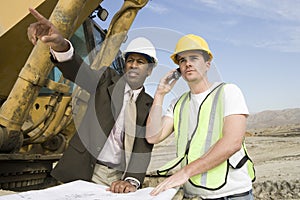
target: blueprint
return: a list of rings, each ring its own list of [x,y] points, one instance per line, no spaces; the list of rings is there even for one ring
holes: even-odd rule
[[[137,199],[150,200],[170,200],[173,198],[177,191],[176,189],[170,189],[163,192],[156,196],[151,196],[149,193],[154,189],[151,187],[140,189],[133,193],[120,194],[109,192],[111,191],[106,191],[107,186],[105,186],[89,182],[79,180],[57,186],[41,190],[35,190],[13,194],[10,195],[0,196],[0,200],[133,200]]]

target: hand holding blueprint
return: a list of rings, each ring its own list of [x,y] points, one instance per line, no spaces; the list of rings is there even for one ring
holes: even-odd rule
[[[0,200],[119,200],[133,200],[137,199],[150,200],[170,200],[173,198],[177,191],[176,189],[170,189],[163,192],[156,196],[151,196],[149,193],[154,189],[151,187],[149,187],[137,190],[136,192],[123,194],[113,193],[109,191],[106,191],[107,186],[105,186],[89,182],[79,180],[72,182],[49,188],[41,190],[35,190],[8,195],[0,196]]]

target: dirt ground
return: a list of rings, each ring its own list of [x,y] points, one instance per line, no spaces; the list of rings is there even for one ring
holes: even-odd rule
[[[256,200],[292,200],[296,199],[300,200],[300,134],[289,136],[285,134],[279,134],[281,135],[269,136],[254,136],[246,138],[246,145],[249,153],[255,165],[256,175],[256,179],[253,185],[253,193]],[[146,180],[146,184],[150,186],[154,186],[161,182],[163,178],[151,178]],[[177,194],[172,200],[179,200],[183,199],[183,193],[180,189]],[[166,152],[159,149],[163,147],[156,147],[154,153],[154,157],[156,152]],[[162,156],[161,160],[166,159],[166,157]],[[168,149],[173,148],[171,144]],[[151,164],[158,165],[157,163]],[[160,160],[157,157],[156,160]]]
[[[277,135],[275,136],[270,136],[248,137],[246,139],[248,151],[254,162],[257,176],[256,180],[254,183],[254,191],[255,199],[272,199],[277,200],[300,199],[300,135],[289,136],[281,135]]]
[[[256,179],[253,185],[253,193],[256,200],[292,200],[296,199],[300,200],[300,134],[290,136],[282,134],[281,135],[269,136],[254,136],[246,138],[246,145],[249,153],[255,165],[256,173]],[[171,154],[174,152],[174,144],[167,142],[155,147],[153,154],[154,158],[152,163],[150,163],[150,168],[156,169],[168,160],[172,159],[175,155]],[[144,186],[150,186],[154,187],[163,180],[163,178],[153,177],[149,176],[145,180]],[[182,190],[179,190],[173,200],[180,200],[184,199]],[[12,193],[9,191],[0,191],[0,195]]]

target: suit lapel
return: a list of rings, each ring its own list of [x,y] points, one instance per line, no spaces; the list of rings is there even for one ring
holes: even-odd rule
[[[114,78],[111,80],[115,83],[108,87],[108,91],[111,97],[112,112],[116,121],[118,116],[119,115],[123,105],[124,95],[125,85],[126,83],[124,78],[122,77],[123,78],[116,77],[118,78]],[[144,123],[148,114],[152,102],[151,99],[146,95],[145,94],[145,89],[143,88],[138,97],[136,101],[137,113],[136,125],[136,129],[135,136],[136,136],[140,129],[140,128],[137,127],[144,127]],[[130,159],[133,149],[135,138],[135,137],[126,134],[123,136],[128,138],[124,139],[125,161],[126,159],[125,171],[127,171],[129,165]]]
[[[111,107],[114,118],[116,120],[122,108],[123,104],[124,97],[125,83],[126,83],[124,78],[122,76],[121,78],[117,77],[113,77],[112,80],[114,83],[108,87],[108,91],[110,95],[111,99]]]
[[[135,135],[136,136],[134,137],[130,135],[125,133],[125,137],[124,142],[125,154],[126,164],[125,171],[127,171],[129,166],[130,160],[133,150],[135,139],[135,137],[142,137],[145,137],[143,136],[137,136],[141,131],[141,129],[144,129],[144,123],[148,114],[150,108],[152,104],[152,102],[150,98],[148,98],[148,95],[145,95],[145,90],[143,87],[143,89],[140,93],[136,101],[137,113],[136,122],[136,126]],[[146,131],[142,131],[143,133]]]
[[[136,101],[137,111],[137,125],[142,126],[144,126],[144,123],[148,115],[150,107],[151,107],[152,103],[152,99],[147,96],[145,92],[145,91],[144,87],[143,89],[140,93]]]

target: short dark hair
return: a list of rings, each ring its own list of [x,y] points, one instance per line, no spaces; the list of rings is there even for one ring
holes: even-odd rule
[[[210,60],[211,58],[207,51],[203,50],[199,50],[201,53],[205,61],[205,62]]]
[[[208,52],[204,50],[192,50],[195,51],[201,52],[200,53],[203,57],[205,62],[209,61],[210,59],[211,61],[211,58]],[[177,61],[178,59],[178,53],[175,58]]]
[[[137,52],[136,54],[139,54],[145,57],[145,58],[149,64],[152,63],[154,64],[155,62],[154,58],[150,57],[149,55]],[[130,52],[126,53],[124,57],[125,59],[126,61],[128,57],[130,54],[136,53],[134,52]]]

